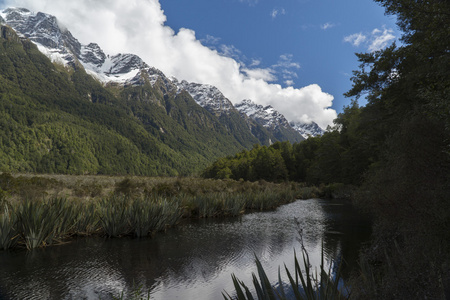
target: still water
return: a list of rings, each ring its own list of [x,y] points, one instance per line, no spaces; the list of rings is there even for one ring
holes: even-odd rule
[[[293,270],[294,258],[294,249],[300,254],[300,234],[309,253],[312,266],[319,266],[323,241],[325,256],[329,259],[343,256],[346,262],[344,276],[354,268],[360,246],[370,237],[370,224],[354,210],[348,201],[311,199],[298,201],[281,207],[274,212],[254,213],[231,219],[208,219],[189,221],[152,238],[140,239],[117,239],[83,238],[65,245],[50,247],[29,252],[23,251],[0,251],[0,299],[110,299],[137,286],[150,293],[151,299],[223,299],[221,292],[226,291],[231,294],[234,290],[231,278],[232,273],[251,287],[251,273],[256,272],[255,255],[259,258],[269,277],[275,284],[278,280],[278,266],[282,267],[282,279],[287,280],[283,266]]]

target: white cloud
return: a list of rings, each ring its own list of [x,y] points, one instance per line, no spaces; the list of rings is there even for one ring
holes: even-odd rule
[[[245,57],[241,51],[234,46],[232,45],[225,45],[223,44],[219,46],[219,51],[220,55],[227,57],[232,58],[241,64],[243,64],[242,60],[246,59],[245,58]]]
[[[261,60],[257,59],[252,59],[250,66],[251,67],[259,66],[261,64]]]
[[[371,42],[368,48],[369,51],[372,52],[380,50],[384,48],[392,41],[396,39],[397,38],[393,35],[393,31],[394,30],[390,29],[383,28],[383,30],[375,29],[372,32],[372,37]]]
[[[320,26],[322,30],[326,30],[332,28],[336,26],[336,24],[330,23],[329,24],[328,22]]]
[[[344,37],[344,41],[347,42],[351,43],[352,45],[357,47],[362,43],[366,41],[367,37],[361,33],[357,33]]]
[[[250,69],[244,68],[240,70],[242,71],[250,78],[257,79],[261,79],[268,82],[276,81],[277,77],[273,74],[276,72],[272,69],[268,68],[266,69],[258,68]]]
[[[284,82],[286,86],[292,86],[296,83],[292,80],[287,80]]]
[[[217,45],[221,39],[222,38],[215,37],[211,35],[206,35],[206,38],[202,40],[201,40],[204,44],[209,45]]]
[[[394,35],[394,30],[383,27],[383,30],[376,28],[370,33],[366,34],[361,33],[357,33],[344,37],[344,41],[350,43],[354,46],[359,47],[362,43],[362,45],[366,46],[368,51],[372,52],[380,50],[384,48],[391,42],[397,38]]]
[[[234,103],[250,98],[257,103],[265,105],[271,104],[291,121],[314,121],[324,128],[337,116],[335,110],[329,108],[332,104],[333,96],[323,92],[318,85],[311,85],[300,89],[292,87],[283,88],[282,85],[269,83],[277,74],[268,70],[272,69],[281,73],[285,82],[292,83],[292,78],[296,77],[295,71],[301,66],[293,60],[293,55],[282,55],[278,63],[268,69],[247,67],[232,57],[242,55],[236,48],[229,46],[221,47],[219,51],[205,46],[196,37],[194,31],[184,28],[176,32],[166,25],[166,17],[158,0],[58,0],[9,0],[8,6],[26,7],[32,10],[46,12],[54,15],[84,44],[96,41],[109,55],[120,52],[137,54],[150,65],[159,69],[169,76],[174,76],[181,80],[215,85]],[[256,4],[255,0],[245,2]],[[255,60],[253,67],[258,67]]]
[[[277,17],[277,16],[286,14],[286,12],[284,8],[279,8],[281,9],[275,8],[274,8],[270,14],[273,20],[274,19]]]
[[[291,54],[282,54],[284,55],[280,55],[280,58],[278,62],[274,67],[279,67],[287,69],[291,68],[300,69],[300,64],[292,61],[293,57],[293,55]]]

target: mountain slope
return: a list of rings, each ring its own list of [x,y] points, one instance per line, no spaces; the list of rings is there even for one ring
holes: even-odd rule
[[[107,90],[84,71],[83,67],[75,62],[72,68],[65,68],[52,64],[29,39],[19,37],[10,27],[1,26],[0,50],[1,57],[0,64],[1,126],[0,137],[0,170],[5,171],[50,172],[65,173],[87,173],[165,175],[188,174],[202,169],[215,158],[237,152],[244,147],[220,124],[217,118],[199,106],[187,93],[171,96],[159,88],[160,82],[154,87],[147,83],[141,86]]]
[[[56,18],[50,15],[42,13],[33,13],[25,9],[6,9],[2,13],[8,24],[35,43],[41,51],[55,62],[68,66],[82,65],[88,73],[107,86],[135,86],[142,85],[148,82],[153,86],[159,81],[159,86],[164,94],[179,93],[184,90],[188,92],[196,102],[218,118],[222,125],[242,144],[246,146],[257,143],[268,145],[273,142],[289,140],[294,143],[303,139],[293,131],[288,123],[276,127],[264,126],[263,122],[249,118],[244,114],[240,114],[233,105],[216,87],[205,84],[191,83],[184,81],[179,81],[175,78],[167,78],[161,71],[149,66],[138,56],[131,54],[106,55],[97,44],[82,45],[73,37],[67,29],[60,27]]]

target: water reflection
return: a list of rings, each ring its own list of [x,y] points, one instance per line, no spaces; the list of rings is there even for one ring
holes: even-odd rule
[[[191,221],[152,239],[117,239],[107,240],[96,238],[86,238],[66,245],[37,250],[32,252],[0,252],[0,299],[110,299],[112,295],[118,296],[121,291],[130,289],[138,283],[145,290],[151,290],[151,299],[220,299],[222,290],[233,291],[230,274],[234,273],[245,282],[251,285],[251,273],[255,272],[254,255],[259,257],[269,276],[275,282],[277,278],[278,266],[285,264],[293,270],[293,250],[300,250],[298,229],[294,219],[298,220],[305,245],[309,252],[313,265],[319,265],[323,239],[326,256],[333,258],[338,254],[343,253],[350,269],[354,263],[360,242],[368,238],[368,223],[356,216],[349,204],[342,202],[332,202],[317,200],[297,201],[297,202],[281,207],[277,211],[265,213],[255,213],[232,219],[219,219]]]

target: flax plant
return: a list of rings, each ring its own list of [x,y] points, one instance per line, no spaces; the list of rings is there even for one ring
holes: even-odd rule
[[[220,195],[222,196],[223,214],[226,216],[237,216],[243,214],[245,211],[246,202],[246,198],[245,195],[241,194],[236,194],[229,193],[225,194]]]
[[[4,212],[0,212],[0,249],[6,250],[12,248],[16,245],[17,241],[18,234],[15,228],[17,224],[17,216],[10,207],[6,204],[4,204],[3,211]]]
[[[282,203],[286,203],[289,201],[283,201],[284,197],[281,197],[279,193],[275,191],[256,191],[245,194],[248,198],[246,205],[246,209],[255,210],[261,211],[273,209],[277,207]],[[293,200],[292,198],[289,202]]]
[[[71,213],[65,213],[66,204],[66,200],[57,198],[47,202],[42,200],[40,201],[34,201],[26,200],[17,208],[18,230],[28,250],[43,246],[48,245],[53,243],[55,238],[64,233],[65,229],[69,226],[71,215]]]
[[[74,223],[73,230],[75,234],[82,235],[90,235],[97,231],[99,226],[99,216],[98,216],[96,203],[92,202],[87,204],[79,203],[74,203],[73,208],[76,212],[75,216],[76,216]]]
[[[182,216],[180,201],[175,197],[171,199],[173,200],[161,199],[158,203],[158,205],[162,207],[162,214],[161,214],[163,218],[160,220],[159,225],[157,228],[157,231],[165,230],[168,227],[174,226],[178,223]]]
[[[142,237],[150,235],[155,232],[164,230],[168,227],[175,225],[180,219],[182,214],[178,200],[174,198],[170,201],[161,197],[154,197],[152,198],[148,197],[143,199],[135,199],[130,206],[128,213],[129,223],[134,236],[138,237]]]
[[[117,237],[129,234],[128,209],[128,197],[124,196],[119,196],[115,195],[107,199],[102,199],[98,204],[98,211],[100,222],[101,227],[106,236],[111,237]]]
[[[334,300],[349,299],[349,292],[339,289],[340,273],[340,267],[334,275],[331,266],[327,269],[324,266],[324,254],[322,249],[322,255],[320,269],[319,273],[313,271],[307,251],[303,247],[302,251],[303,261],[303,271],[295,253],[294,254],[295,261],[294,273],[293,275],[285,265],[284,267],[289,281],[289,285],[290,290],[285,290],[286,285],[282,282],[280,267],[278,270],[278,288],[274,288],[270,282],[267,275],[258,258],[255,259],[257,268],[258,278],[255,273],[252,274],[253,280],[253,285],[258,299],[263,300],[285,300],[289,299],[304,300]],[[232,273],[232,278],[235,289],[235,297],[230,296],[227,292],[222,293],[225,300],[254,300],[254,296],[248,287]]]

